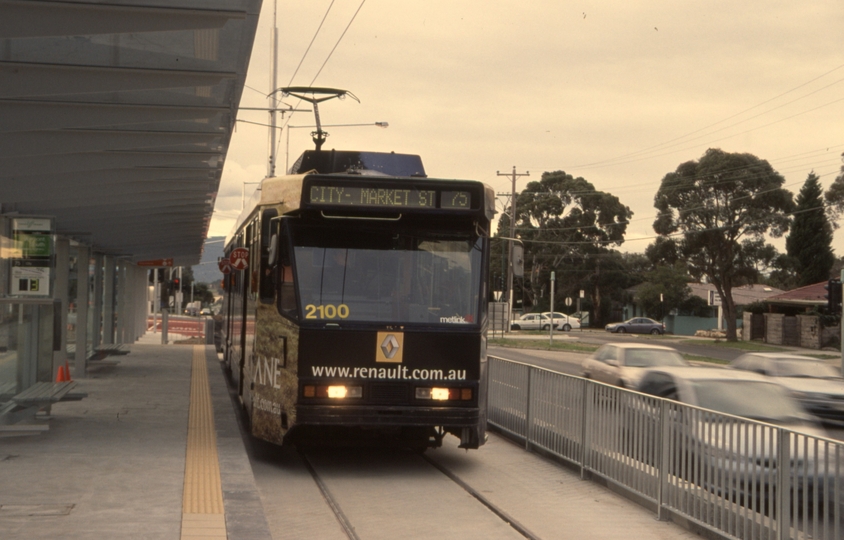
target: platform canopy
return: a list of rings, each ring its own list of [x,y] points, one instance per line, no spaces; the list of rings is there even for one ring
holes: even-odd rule
[[[173,257],[176,265],[197,264],[212,214],[253,45],[262,0],[72,0],[0,0],[0,212],[9,214],[54,216],[58,233],[92,246],[95,251],[140,261]]]

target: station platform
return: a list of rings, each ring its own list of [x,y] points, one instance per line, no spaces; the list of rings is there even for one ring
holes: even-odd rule
[[[221,367],[213,345],[160,345],[161,335],[148,333],[132,346],[119,364],[89,369],[88,378],[78,379],[76,389],[88,394],[83,400],[53,404],[50,417],[38,416],[35,422],[49,425],[49,430],[38,435],[0,437],[0,539],[113,539],[122,538],[271,540],[260,498]]]
[[[49,417],[40,416],[35,420],[50,427],[41,434],[0,438],[0,536],[3,540],[42,539],[110,539],[114,538],[267,540],[274,538],[320,538],[331,517],[324,511],[309,506],[325,504],[321,499],[287,495],[283,515],[264,505],[244,443],[233,401],[213,345],[160,345],[160,334],[146,333],[118,363],[90,369],[87,378],[77,380],[77,390],[88,394],[83,400],[55,403]],[[563,531],[578,531],[573,537],[606,538],[691,538],[696,536],[672,523],[656,521],[652,513],[594,483],[581,481],[574,472],[565,470],[496,436],[481,451],[488,469],[474,468],[460,472],[488,493],[496,493],[503,505],[519,509],[520,516],[544,538],[560,537]],[[532,489],[554,495],[541,505],[529,493],[513,491],[501,483],[511,475],[487,474],[482,470],[506,471],[517,464]],[[464,452],[454,442],[431,455],[448,468]],[[278,520],[295,520],[278,527]]]

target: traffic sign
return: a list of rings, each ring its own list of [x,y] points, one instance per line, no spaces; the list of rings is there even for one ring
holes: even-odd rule
[[[218,266],[220,270],[223,274],[229,274],[232,269],[231,264],[229,259],[225,258],[221,258],[218,262]]]
[[[573,302],[571,297],[567,297],[566,296],[565,301],[566,306],[571,306]]]
[[[248,268],[248,264],[249,250],[246,248],[235,248],[231,253],[229,259],[232,269],[237,270],[244,270]]]

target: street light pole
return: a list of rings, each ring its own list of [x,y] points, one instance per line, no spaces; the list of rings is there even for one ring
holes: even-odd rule
[[[269,115],[270,124],[269,135],[269,151],[267,177],[275,177],[276,157],[276,109],[278,106],[278,98],[274,91],[277,87],[277,72],[278,38],[277,15],[277,0],[275,0],[273,7],[273,24],[271,45],[270,66],[270,95],[271,101]]]

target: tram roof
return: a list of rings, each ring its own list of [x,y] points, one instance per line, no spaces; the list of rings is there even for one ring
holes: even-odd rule
[[[93,247],[95,252],[125,257],[133,261],[173,258],[176,265],[197,264],[206,238],[241,97],[258,22],[261,0],[124,0],[105,2],[99,0],[47,1],[5,2],[0,10],[0,42],[6,42],[0,65],[0,203],[5,214],[54,216],[57,233]]]
[[[309,151],[304,152],[291,168],[292,175],[264,178],[245,205],[226,239],[227,244],[258,207],[283,204],[285,208],[285,214],[300,209],[304,179],[310,175],[353,174],[357,177],[384,178],[404,178],[410,180],[445,180],[443,179],[430,179],[426,177],[419,155],[373,152],[349,151]],[[484,185],[484,208],[488,218],[492,219],[495,212],[495,199],[494,192],[490,186]]]

